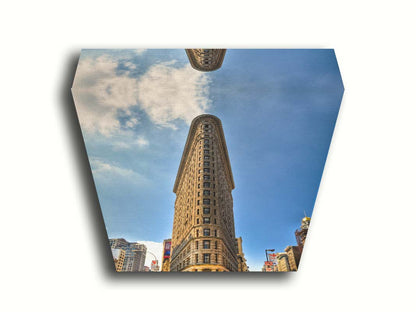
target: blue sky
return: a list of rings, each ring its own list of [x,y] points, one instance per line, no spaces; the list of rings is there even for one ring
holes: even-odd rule
[[[191,120],[199,114],[208,113],[218,116],[222,121],[236,187],[233,192],[236,235],[243,237],[243,247],[250,270],[260,270],[265,257],[264,250],[270,247],[282,252],[286,246],[296,244],[294,233],[304,215],[311,216],[344,89],[333,49],[299,50],[227,50],[222,68],[213,72],[198,72],[190,67],[185,51],[181,49],[163,50],[83,50],[80,59],[72,90],[109,238],[123,237],[131,241],[145,241],[154,247],[153,252],[161,256],[161,241],[171,237],[175,196],[172,190]]]

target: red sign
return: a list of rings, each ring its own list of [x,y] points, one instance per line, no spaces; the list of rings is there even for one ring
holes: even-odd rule
[[[273,262],[269,261],[265,261],[264,264],[266,266],[273,266]]]
[[[166,259],[166,258],[170,258],[171,246],[171,241],[166,241],[164,245],[164,254],[163,258]]]
[[[268,254],[268,255],[270,262],[271,262],[275,265],[277,265],[278,260],[277,258],[278,254],[274,253],[272,254]]]

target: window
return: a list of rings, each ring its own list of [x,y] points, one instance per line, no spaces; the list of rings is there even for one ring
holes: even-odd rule
[[[203,210],[203,214],[209,214],[210,212],[210,208],[208,207],[204,207]]]
[[[209,139],[204,139],[204,143],[209,143]]]
[[[217,230],[215,228],[214,232],[214,236],[217,237]]]
[[[204,180],[210,180],[210,175],[205,175],[203,176]]]
[[[203,254],[203,263],[210,263],[210,254]]]
[[[197,205],[201,204],[200,203],[200,200],[197,200]]]
[[[198,263],[199,262],[198,255],[197,253],[195,256],[195,262]]]
[[[204,217],[203,219],[203,223],[206,224],[210,224],[210,218],[208,217]],[[199,223],[199,219],[197,219],[198,222],[196,223]]]
[[[219,242],[215,241],[214,246],[215,249],[218,249],[218,244],[217,243]]]
[[[211,229],[207,228],[203,230],[204,236],[210,236],[210,230]]]
[[[203,195],[208,195],[209,197],[210,193],[210,190],[204,190],[203,193]],[[198,194],[198,196],[199,196],[199,195]]]
[[[197,222],[195,223],[199,224],[199,218],[196,219]]]
[[[210,241],[208,240],[204,240],[203,243],[203,249],[210,249]]]
[[[203,199],[203,204],[210,204],[210,199]],[[198,202],[198,204],[199,204],[199,203]]]
[[[210,187],[210,182],[204,182],[203,185],[203,187]]]
[[[214,219],[214,224],[217,224],[216,219]]]
[[[209,144],[204,144],[204,148],[209,148]]]
[[[199,243],[197,240],[195,243],[195,248],[198,249],[199,247]]]
[[[198,192],[197,196],[199,197],[200,196],[200,192]]]
[[[196,233],[196,237],[199,237],[199,230],[197,228]]]
[[[214,209],[214,215],[216,215],[216,209]]]
[[[198,190],[200,188],[200,184],[198,184]]]
[[[199,215],[199,209],[197,209],[197,215]]]
[[[205,168],[203,169],[204,173],[210,173],[210,169],[209,168]]]
[[[205,167],[209,167],[210,166],[210,162],[208,161],[204,161],[204,165]]]
[[[199,168],[198,173],[201,173],[201,169],[200,170]]]
[[[216,200],[214,200],[214,207],[216,204]]]
[[[210,160],[210,157],[208,156],[204,156],[204,160]]]
[[[218,254],[215,254],[215,262],[218,263]]]
[[[209,150],[204,150],[204,155],[209,155]]]

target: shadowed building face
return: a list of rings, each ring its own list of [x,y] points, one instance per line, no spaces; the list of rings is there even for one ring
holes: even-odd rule
[[[213,71],[219,69],[222,65],[226,51],[226,49],[186,49],[187,54],[191,65],[194,69],[201,71]]]
[[[170,266],[170,271],[238,271],[237,253],[234,223],[232,191],[234,187],[234,182],[224,135],[221,122],[217,117],[210,115],[202,115],[195,118],[192,122],[184,150],[173,190],[176,195],[174,221],[172,235],[172,250]]]

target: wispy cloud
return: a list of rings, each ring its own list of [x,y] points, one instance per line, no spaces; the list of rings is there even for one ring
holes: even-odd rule
[[[135,77],[129,73],[136,69],[137,65],[131,61],[122,60],[124,66],[128,70],[117,71],[120,60],[107,54],[97,57],[84,57],[80,60],[72,89],[80,122],[84,132],[97,133],[108,137],[136,127],[140,122],[139,112],[145,113],[154,124],[160,127],[168,127],[176,130],[175,121],[182,120],[189,124],[195,116],[205,112],[210,107],[209,92],[210,79],[208,75],[195,70],[188,64],[182,67],[176,67],[176,60],[160,63],[152,66],[140,77]],[[139,138],[136,142],[142,147],[147,145],[143,139]],[[138,55],[145,51],[137,50]]]
[[[210,80],[208,75],[193,69],[189,64],[183,67],[179,68],[174,67],[174,62],[165,62],[151,67],[141,78],[138,85],[138,94],[141,108],[145,111],[153,122],[157,125],[177,129],[173,122],[174,120],[183,120],[189,124],[194,117],[204,112],[208,109],[210,102],[208,97]]]
[[[149,181],[146,177],[139,173],[131,169],[122,167],[117,164],[111,163],[95,157],[90,157],[90,162],[93,175],[95,180],[99,181],[101,184],[118,185],[125,183],[130,186],[147,185]]]
[[[116,70],[119,62],[108,56],[104,55],[95,59],[86,57],[80,60],[72,89],[79,118],[83,130],[92,133],[97,132],[105,136],[109,136],[121,130],[121,124],[117,116],[121,112],[126,116],[131,118],[126,122],[127,127],[134,126],[138,121],[137,117],[132,113],[131,108],[137,104],[138,94],[137,80],[130,77],[125,73],[121,75],[117,75]]]

